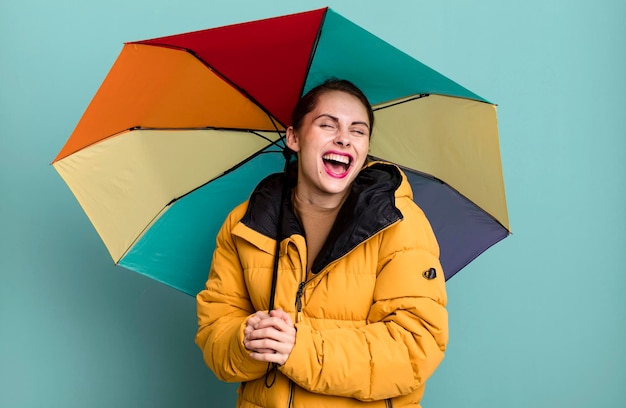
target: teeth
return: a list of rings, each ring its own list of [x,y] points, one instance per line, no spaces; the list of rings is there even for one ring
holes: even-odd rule
[[[328,160],[337,162],[342,163],[348,165],[350,161],[349,157],[341,155],[335,154],[327,154],[323,156],[323,160]]]

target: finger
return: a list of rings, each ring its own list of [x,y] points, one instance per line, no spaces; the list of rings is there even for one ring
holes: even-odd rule
[[[255,326],[261,321],[259,318],[255,317],[250,317],[246,322],[246,328],[249,328],[254,329]]]
[[[293,321],[290,314],[289,314],[285,312],[281,309],[271,310],[270,315],[271,317],[275,317],[280,319],[285,322],[289,326],[294,326]]]
[[[288,322],[279,317],[270,317],[261,321],[255,325],[255,329],[257,330],[269,328],[271,327],[277,330],[286,332],[295,331],[293,324],[289,324],[291,320]]]
[[[288,356],[287,354],[277,353],[272,354],[268,353],[259,353],[251,352],[250,357],[254,359],[259,361],[266,362],[276,363],[279,365],[284,365],[287,360]]]
[[[262,312],[258,312],[256,313],[250,317],[248,319],[246,323],[248,325],[253,327],[261,321],[265,319],[269,318],[269,314]]]
[[[257,317],[262,320],[268,317],[269,317],[269,313],[265,311],[258,311],[253,315],[256,317]]]
[[[263,329],[255,330],[245,338],[250,341],[259,340],[266,340],[275,342],[280,343],[291,344],[295,343],[295,332],[285,332],[278,330],[274,328],[267,328]],[[272,345],[268,345],[267,347],[272,348],[277,348]]]
[[[270,316],[268,313],[261,311],[257,312],[256,312],[253,316],[249,318],[247,322],[247,326],[249,326],[253,328],[256,328],[261,322],[270,318]]]
[[[291,349],[295,343],[295,337],[287,334],[270,329],[265,335],[263,335],[257,331],[251,334],[244,342],[247,348],[252,349],[270,349],[275,350],[278,352],[285,352]]]
[[[248,340],[256,340],[267,339],[276,341],[280,341],[284,338],[285,334],[273,327],[266,327],[268,328],[256,329],[250,332],[247,337]]]
[[[274,340],[268,339],[256,339],[254,340],[247,340],[244,344],[247,349],[254,352],[263,353],[276,353],[278,348],[283,348],[279,346],[281,343]]]
[[[249,317],[248,321],[257,322],[267,318],[270,316],[269,313],[268,313],[264,311],[258,311],[253,314],[253,315]]]
[[[262,350],[266,351],[271,350],[276,353],[289,355],[295,344],[295,338],[286,338],[278,340],[273,339],[269,338],[262,338],[260,339],[249,340],[244,343],[245,347],[250,350],[259,352]]]
[[[274,327],[266,327],[268,328],[258,329],[253,331],[248,337],[249,340],[258,340],[265,339],[275,341],[280,343],[289,344],[293,347],[293,345],[296,341],[296,330],[292,327],[288,327],[284,330],[279,330]],[[275,348],[271,346],[267,347]]]
[[[268,353],[272,354],[276,353],[276,350],[271,349],[267,348],[255,348],[247,347],[245,348],[252,352],[264,354]]]

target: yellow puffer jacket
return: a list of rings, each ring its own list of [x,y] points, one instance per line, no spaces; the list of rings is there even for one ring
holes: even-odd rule
[[[444,274],[438,259],[439,249],[428,221],[412,199],[412,192],[404,174],[396,166],[374,162],[361,172],[338,216],[337,220],[308,277],[305,270],[307,249],[303,231],[288,202],[283,203],[284,224],[280,235],[281,243],[275,306],[291,314],[297,329],[295,345],[286,363],[278,368],[274,385],[267,389],[265,383],[268,364],[251,359],[243,343],[243,333],[247,318],[256,311],[268,308],[277,233],[276,227],[282,175],[273,175],[261,182],[248,201],[233,210],[220,231],[206,288],[197,295],[199,327],[195,341],[203,352],[205,362],[220,380],[240,383],[237,407],[418,407],[426,382],[443,358],[448,336]]]

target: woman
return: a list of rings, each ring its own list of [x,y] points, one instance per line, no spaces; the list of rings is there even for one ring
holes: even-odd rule
[[[196,339],[207,364],[222,381],[241,382],[237,407],[418,407],[426,382],[443,358],[448,336],[445,286],[436,239],[424,214],[415,204],[406,178],[397,166],[380,162],[366,163],[374,117],[372,109],[364,94],[349,81],[330,80],[311,90],[296,106],[286,136],[287,147],[297,155],[297,174],[285,181],[285,174],[270,175],[257,186],[249,199],[231,212],[219,233],[206,289],[197,295],[199,327]],[[277,240],[280,248],[273,297],[271,287]]]

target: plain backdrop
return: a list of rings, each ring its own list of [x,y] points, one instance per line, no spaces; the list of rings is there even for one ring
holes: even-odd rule
[[[498,104],[499,131],[507,196],[513,235],[496,245],[448,282],[451,337],[446,358],[427,386],[424,407],[622,407],[626,398],[626,273],[626,198],[626,1],[528,0],[523,2],[444,0],[367,1],[353,0],[320,1],[66,0],[0,0],[0,353],[0,407],[233,407],[236,385],[219,382],[205,366],[193,340],[196,328],[195,299],[113,264],[105,248],[66,185],[50,164],[72,131],[126,41],[139,40],[329,6],[337,12],[485,98]]]

